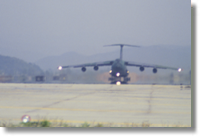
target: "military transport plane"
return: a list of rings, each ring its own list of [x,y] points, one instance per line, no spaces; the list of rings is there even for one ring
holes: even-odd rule
[[[121,47],[120,52],[120,58],[115,60],[100,62],[89,63],[78,65],[60,66],[59,65],[58,69],[61,70],[64,68],[68,68],[70,67],[77,68],[81,67],[81,69],[84,73],[86,71],[86,67],[93,67],[96,71],[98,70],[100,66],[111,66],[111,70],[109,72],[111,76],[108,80],[111,81],[111,84],[116,84],[118,85],[122,83],[122,84],[126,84],[129,80],[130,82],[130,78],[128,77],[129,71],[128,71],[126,66],[132,66],[139,67],[139,69],[141,72],[144,71],[145,67],[149,68],[147,67],[153,68],[153,73],[157,73],[157,69],[169,69],[176,70],[179,72],[181,72],[182,69],[180,68],[176,68],[163,66],[150,64],[137,63],[133,62],[125,61],[122,60],[123,47],[125,46],[134,47],[141,47],[136,45],[120,44],[114,44],[110,45],[104,45],[107,46],[119,46]]]

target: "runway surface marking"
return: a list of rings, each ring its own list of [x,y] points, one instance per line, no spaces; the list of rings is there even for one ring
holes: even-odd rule
[[[48,108],[32,107],[12,107],[4,106],[0,106],[1,109],[27,109],[42,110],[57,110],[55,111],[59,110],[72,111],[84,111],[89,112],[87,111],[92,112],[121,112],[136,113],[145,113],[148,111],[128,110],[103,110],[87,109],[74,109],[58,108]],[[154,111],[150,113],[164,113],[169,114],[167,113],[174,114],[191,114],[191,112],[182,112],[184,111],[180,112],[172,112],[158,111]],[[28,112],[30,112],[29,110]]]

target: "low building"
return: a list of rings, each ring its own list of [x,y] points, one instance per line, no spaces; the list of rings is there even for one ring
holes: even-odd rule
[[[45,76],[36,76],[35,79],[36,82],[41,82],[45,81]]]
[[[12,76],[0,76],[0,82],[3,83],[8,82],[12,82],[12,78],[13,80]]]

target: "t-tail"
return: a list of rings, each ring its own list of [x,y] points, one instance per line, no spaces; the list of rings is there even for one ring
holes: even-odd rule
[[[123,52],[123,48],[124,46],[135,47],[141,47],[136,45],[120,44],[113,44],[111,45],[104,45],[107,46],[120,46],[121,47],[120,52],[120,60],[122,60]]]

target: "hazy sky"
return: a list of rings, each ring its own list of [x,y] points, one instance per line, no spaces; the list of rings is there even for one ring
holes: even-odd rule
[[[165,45],[172,45],[191,46],[191,0],[0,0],[0,48],[13,49],[13,50],[18,49],[25,51],[39,52],[45,55],[60,55],[66,52],[75,51],[82,54],[86,54],[90,55],[113,50],[117,48],[104,48],[101,46],[110,44],[121,43],[140,45],[146,46],[151,45],[156,45],[160,44]]]

